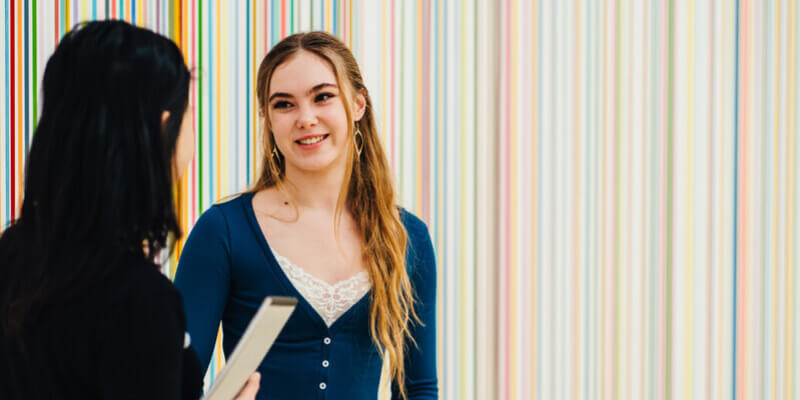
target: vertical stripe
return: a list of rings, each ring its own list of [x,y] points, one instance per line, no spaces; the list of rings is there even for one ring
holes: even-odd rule
[[[797,125],[797,6],[795,1],[746,2],[638,1],[503,2],[294,0],[237,3],[235,10],[222,9],[224,1],[58,0],[46,2],[1,1],[3,58],[0,119],[0,225],[5,227],[17,216],[23,193],[24,166],[39,117],[40,85],[46,58],[76,22],[100,18],[122,19],[167,35],[178,44],[197,78],[190,91],[196,129],[196,157],[175,189],[176,211],[185,235],[211,203],[247,188],[258,173],[261,137],[254,87],[259,59],[280,39],[299,30],[322,29],[334,33],[350,46],[361,64],[396,185],[398,202],[428,223],[438,262],[437,350],[442,398],[548,398],[797,397],[798,266]],[[183,244],[180,240],[165,270],[172,277]],[[225,363],[219,352],[210,367],[210,382]]]
[[[734,77],[735,81],[734,88],[734,114],[733,118],[734,130],[734,184],[733,199],[734,203],[733,212],[733,274],[733,318],[732,333],[733,337],[732,342],[732,366],[731,370],[732,392],[733,400],[737,400],[737,364],[738,358],[737,354],[738,302],[738,246],[739,240],[738,236],[739,196],[739,191],[738,186],[739,180],[738,176],[739,132],[739,61],[740,41],[739,37],[740,27],[739,23],[740,7],[739,0],[735,1],[735,34]]]
[[[6,64],[9,69],[10,81],[9,89],[10,111],[8,116],[10,123],[9,135],[10,137],[10,162],[9,166],[10,176],[10,185],[9,189],[10,195],[10,221],[13,222],[16,218],[16,160],[15,141],[19,140],[16,124],[16,120],[15,105],[18,104],[16,99],[15,58],[16,54],[15,31],[15,23],[17,19],[14,14],[14,9],[15,1],[12,0],[10,6],[10,32],[8,44],[10,57],[10,63]]]

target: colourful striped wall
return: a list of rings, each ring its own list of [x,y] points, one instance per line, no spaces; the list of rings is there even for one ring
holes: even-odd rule
[[[78,21],[118,17],[169,35],[180,45],[199,78],[191,91],[198,137],[196,158],[176,191],[185,231],[212,202],[246,188],[257,173],[259,123],[254,107],[254,70],[271,45],[292,32],[324,28],[349,43],[363,68],[403,204],[428,222],[439,259],[439,354],[441,393],[444,399],[579,399],[588,398],[673,399],[800,399],[800,222],[796,211],[800,201],[798,65],[800,7],[795,0],[422,1],[370,0],[24,1],[2,0],[0,91],[0,222],[5,226],[19,210],[23,166],[41,102],[38,85],[47,59],[61,35]]]

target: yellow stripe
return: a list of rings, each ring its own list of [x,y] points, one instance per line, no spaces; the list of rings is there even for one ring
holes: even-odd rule
[[[798,101],[797,96],[797,52],[797,24],[796,17],[797,13],[795,1],[789,1],[789,21],[788,26],[790,30],[789,40],[788,87],[789,91],[787,96],[788,104],[793,109],[787,109],[787,172],[786,231],[785,262],[787,274],[785,281],[786,288],[785,292],[786,302],[784,322],[786,321],[785,328],[786,348],[784,354],[784,371],[791,375],[795,370],[795,360],[793,356],[796,337],[794,331],[793,323],[794,309],[794,297],[798,295],[794,286],[794,280],[795,268],[797,268],[794,251],[795,215],[795,205],[794,188],[796,171],[795,166],[795,142],[797,133],[794,108]],[[792,399],[797,389],[796,384],[792,376],[785,376],[784,385],[785,399]]]
[[[331,27],[332,23],[331,18],[331,9],[332,7],[331,0],[325,0],[324,5],[325,11],[323,24],[324,22],[324,30],[328,32],[331,32]]]

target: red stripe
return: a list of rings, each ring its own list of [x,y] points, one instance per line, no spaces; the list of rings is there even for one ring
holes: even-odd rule
[[[56,46],[58,45],[59,41],[59,17],[58,19],[59,13],[59,0],[54,0],[54,5],[55,9],[54,16],[54,24],[55,28],[54,33],[54,38]]]
[[[285,0],[281,0],[280,8],[281,18],[281,24],[280,31],[281,39],[285,37],[286,35],[286,4]]]
[[[269,6],[270,8],[269,2],[264,2],[264,21],[266,21],[266,26],[264,26],[264,54],[266,55],[269,49],[269,33],[272,23],[269,18]]]
[[[15,87],[15,32],[14,1],[12,1],[10,7],[10,86],[9,90],[11,94],[10,109],[10,171],[10,197],[11,213],[10,218],[12,222],[16,219],[16,192],[15,188],[16,182],[15,139],[16,135],[15,128],[15,102],[16,98]]]

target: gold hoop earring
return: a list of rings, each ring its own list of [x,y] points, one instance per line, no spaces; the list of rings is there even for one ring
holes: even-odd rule
[[[277,150],[277,147],[273,145],[273,148],[271,156],[273,162],[269,164],[270,168],[272,172],[275,176],[279,176],[280,174],[280,155]]]
[[[363,134],[361,132],[357,127],[354,135],[353,138],[355,150],[357,154],[357,156],[359,160],[363,150],[364,144]]]

